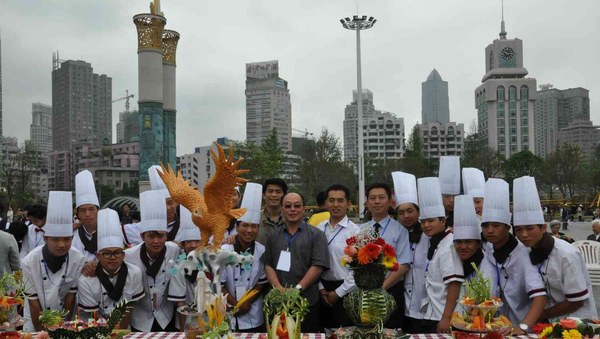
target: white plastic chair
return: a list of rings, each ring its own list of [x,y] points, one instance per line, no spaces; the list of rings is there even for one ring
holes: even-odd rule
[[[585,240],[580,241],[575,241],[572,245],[576,247],[581,253],[585,262],[592,285],[600,286],[600,242]]]

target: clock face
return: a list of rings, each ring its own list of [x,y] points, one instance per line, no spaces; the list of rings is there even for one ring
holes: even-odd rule
[[[506,47],[502,49],[501,53],[500,53],[502,58],[505,60],[509,60],[513,58],[515,54],[514,50],[513,49],[509,47]]]

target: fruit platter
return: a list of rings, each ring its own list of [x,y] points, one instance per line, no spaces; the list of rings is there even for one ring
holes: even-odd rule
[[[491,286],[490,279],[483,276],[474,263],[472,263],[475,270],[476,276],[464,283],[464,295],[459,302],[460,310],[453,313],[451,320],[454,339],[468,339],[473,338],[484,339],[494,339],[498,333],[500,339],[502,337],[501,333],[508,333],[512,327],[512,324],[508,318],[502,315],[495,315],[503,305],[502,300],[491,296]],[[471,337],[466,335],[471,333]]]

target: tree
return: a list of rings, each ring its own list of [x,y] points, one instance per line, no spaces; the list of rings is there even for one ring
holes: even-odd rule
[[[0,174],[2,178],[2,183],[6,191],[8,202],[14,201],[19,205],[24,205],[33,202],[33,194],[30,188],[31,177],[39,168],[40,159],[38,153],[31,143],[27,142],[20,148],[17,153],[8,154],[2,161],[0,165]]]
[[[425,157],[423,147],[423,142],[420,136],[420,131],[416,125],[412,131],[406,144],[405,157],[399,162],[399,169],[407,173],[410,173],[414,175],[418,178],[432,176],[434,171],[434,163]]]
[[[474,167],[483,171],[486,178],[498,177],[502,175],[505,160],[502,154],[491,148],[487,145],[479,132],[468,134],[464,141],[464,147],[461,159],[461,167]]]
[[[352,191],[357,191],[357,178],[352,168],[342,161],[342,151],[338,137],[324,128],[319,137],[314,143],[306,143],[301,151],[300,176],[302,184],[300,191],[308,200],[312,200],[318,192],[325,190],[329,186],[336,183],[345,185]]]
[[[236,142],[234,145],[234,151],[236,158],[244,158],[239,168],[248,170],[250,171],[242,176],[252,181],[261,183],[270,178],[280,176],[284,159],[284,153],[278,141],[276,129],[273,129],[270,134],[266,137],[260,145],[248,141],[242,142]]]
[[[123,188],[120,193],[120,195],[125,196],[138,197],[139,193],[139,182],[137,179],[133,179],[128,183],[124,183]]]
[[[557,145],[556,150],[549,155],[544,163],[542,174],[543,179],[546,183],[558,188],[564,199],[571,200],[573,197],[579,184],[581,173],[581,168],[584,158],[579,146],[567,144]]]
[[[541,174],[543,169],[544,161],[541,157],[535,155],[528,150],[525,150],[514,154],[504,162],[503,171],[505,176],[505,180],[511,185],[513,180],[519,177],[526,176],[539,177]]]

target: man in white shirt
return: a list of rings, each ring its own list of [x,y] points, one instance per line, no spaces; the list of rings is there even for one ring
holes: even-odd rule
[[[40,205],[34,205],[29,207],[28,212],[28,218],[31,222],[28,226],[28,231],[23,239],[22,246],[20,252],[20,258],[22,259],[34,249],[39,246],[44,246],[44,230],[43,228],[46,222],[46,218],[47,210],[46,206]]]
[[[388,213],[391,197],[391,190],[390,186],[384,183],[374,183],[369,186],[366,191],[367,195],[367,208],[371,213],[373,219],[368,222],[360,225],[361,229],[368,228],[375,232],[395,249],[397,261],[399,266],[398,271],[393,272],[389,272],[385,279],[382,287],[388,291],[395,299],[397,307],[384,326],[388,328],[403,328],[404,312],[404,276],[409,269],[412,258],[409,242],[409,234],[406,228],[390,217]]]
[[[339,184],[335,184],[326,189],[325,208],[329,211],[330,217],[316,226],[324,233],[327,239],[330,261],[330,269],[323,272],[320,280],[319,287],[321,298],[321,313],[322,327],[335,329],[341,327],[351,326],[352,322],[347,315],[343,306],[343,298],[355,288],[353,277],[348,268],[341,265],[341,259],[344,254],[344,250],[346,246],[346,239],[347,239],[359,232],[359,227],[349,220],[346,214],[350,204],[349,200],[350,194],[348,188]]]

